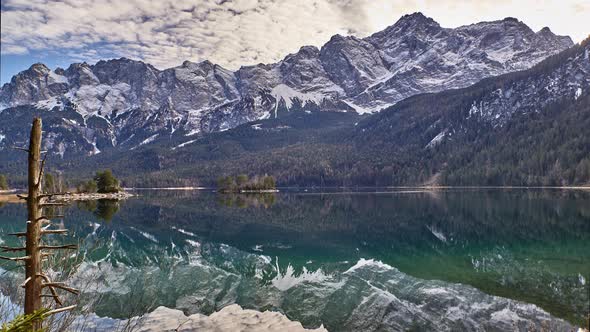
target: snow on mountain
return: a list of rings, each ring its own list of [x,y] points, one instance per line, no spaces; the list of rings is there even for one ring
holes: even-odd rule
[[[476,97],[468,111],[467,117],[490,123],[494,126],[504,126],[516,113],[527,113],[538,112],[548,105],[554,104],[563,99],[576,100],[581,97],[584,91],[590,91],[590,60],[583,56],[589,50],[590,45],[586,44],[583,52],[570,55],[565,62],[553,70],[543,75],[538,75],[506,85],[492,92]]]
[[[207,61],[196,63],[188,61],[177,67],[161,70],[142,62],[124,58],[102,61],[93,65],[78,63],[53,71],[42,64],[36,64],[16,75],[0,89],[0,118],[22,117],[21,112],[43,111],[46,117],[57,112],[49,130],[54,134],[53,140],[65,146],[51,151],[64,155],[83,152],[90,155],[109,148],[133,148],[177,135],[187,136],[230,129],[246,122],[277,116],[283,111],[318,110],[374,112],[415,94],[468,86],[486,77],[529,68],[543,59],[573,45],[569,37],[556,36],[547,27],[535,33],[523,23],[513,18],[490,22],[483,22],[453,29],[443,28],[437,22],[419,13],[404,16],[393,25],[366,38],[336,35],[320,48],[305,46],[277,63],[242,67],[234,72]]]

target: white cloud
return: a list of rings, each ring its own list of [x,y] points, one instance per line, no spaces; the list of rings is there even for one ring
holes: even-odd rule
[[[336,33],[357,35],[362,37],[391,25],[403,14],[421,10],[444,26],[452,27],[484,20],[502,19],[506,16],[515,16],[537,30],[547,25],[556,33],[571,35],[577,42],[585,37],[590,8],[586,1],[545,1],[523,0],[516,3],[505,0],[465,1],[437,0],[237,0],[230,1],[148,0],[63,0],[59,1],[37,0],[3,0],[1,27],[2,54],[22,54],[28,51],[46,51],[57,52],[75,61],[95,61],[101,58],[124,56],[146,61],[160,68],[175,66],[186,60],[199,61],[207,59],[231,69],[248,64],[275,62],[304,45],[320,46]]]

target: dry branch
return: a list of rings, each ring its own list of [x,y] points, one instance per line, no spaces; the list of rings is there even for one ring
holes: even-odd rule
[[[45,155],[42,160],[41,163],[39,171],[39,173],[37,181],[35,185],[37,187],[40,189],[42,177],[44,172],[44,168],[46,160],[47,155]]]
[[[66,192],[62,193],[48,193],[37,196],[41,199],[42,198],[46,198],[50,197],[55,196],[72,195],[71,194],[70,192]]]
[[[53,287],[49,286],[49,287],[51,294],[50,296],[53,297],[56,302],[59,306],[61,306],[63,305],[57,293]],[[50,279],[45,275],[43,274],[38,274],[36,275],[42,278],[43,278],[46,283],[51,283]],[[43,296],[43,295],[44,294],[40,295]]]
[[[40,207],[51,206],[65,206],[69,205],[67,203],[53,202],[49,202],[45,203],[39,204]]]
[[[29,260],[30,258],[30,256],[16,257],[14,257],[0,256],[0,259],[16,261],[20,261]]]
[[[13,146],[10,148],[17,150],[19,150],[24,151],[28,153],[29,151],[29,149],[20,147]]]
[[[59,229],[55,230],[43,230],[41,231],[41,235],[50,234],[65,234],[70,230],[66,229]],[[19,232],[15,233],[11,233],[7,234],[7,235],[19,237],[23,237],[26,236],[26,232]]]
[[[52,315],[61,312],[73,309],[77,306],[75,305],[70,305],[72,306],[64,307],[52,310],[47,312],[46,315]]]
[[[0,246],[0,249],[2,249],[2,252],[10,252],[25,251],[26,249],[26,247],[14,247],[4,246]]]
[[[68,230],[66,229],[58,229],[56,230],[42,230],[41,233],[42,235],[49,234],[64,234],[68,232]]]
[[[46,282],[41,284],[42,286],[42,288],[48,287],[52,287],[61,289],[69,292],[73,294],[77,295],[81,292],[79,290],[65,285],[64,283],[58,282]]]
[[[38,247],[41,250],[50,250],[69,249],[76,249],[79,247],[75,244],[68,244],[64,245],[59,245],[55,246],[49,245],[42,245]]]
[[[31,279],[32,281],[32,277],[28,277],[21,285],[22,288],[25,288],[25,286]]]
[[[38,219],[39,220],[43,220],[43,219],[47,220],[54,219],[62,219],[66,217],[63,215],[46,215],[48,216],[43,216]]]

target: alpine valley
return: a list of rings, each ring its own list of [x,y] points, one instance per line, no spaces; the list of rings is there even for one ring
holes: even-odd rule
[[[514,17],[449,29],[420,13],[406,15],[390,27],[365,38],[335,35],[323,47],[305,46],[276,63],[244,66],[233,72],[208,61],[197,63],[186,61],[181,66],[160,70],[144,62],[121,58],[89,64],[77,63],[53,70],[39,63],[14,76],[0,91],[0,173],[9,173],[16,183],[24,179],[24,158],[10,147],[24,145],[33,116],[42,116],[44,123],[44,143],[54,171],[62,171],[74,178],[88,177],[98,168],[112,168],[128,186],[211,185],[219,176],[241,174],[272,174],[280,185],[358,185],[582,185],[590,183],[590,76],[589,39],[575,45],[569,37],[555,35],[547,27],[535,32]]]

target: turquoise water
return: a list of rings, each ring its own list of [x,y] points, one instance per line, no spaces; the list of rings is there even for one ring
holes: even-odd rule
[[[126,318],[148,312],[161,305],[180,309],[188,313],[210,313],[232,303],[261,310],[277,310],[309,327],[323,325],[331,330],[509,330],[548,326],[555,330],[566,330],[574,326],[584,326],[589,303],[590,255],[590,193],[578,191],[515,190],[474,190],[370,192],[314,192],[294,191],[262,195],[223,195],[206,191],[140,191],[138,197],[120,203],[104,202],[74,205],[66,209],[63,224],[74,232],[70,240],[81,242],[81,251],[67,259],[78,262],[69,280],[85,290],[82,298],[98,316]],[[6,244],[17,244],[4,234],[24,229],[25,211],[23,205],[7,204],[0,208],[0,240]],[[4,285],[20,283],[19,270],[2,261],[2,281]],[[11,287],[3,287],[1,291],[18,303],[18,296],[9,294]],[[58,237],[52,237],[51,242],[64,242]]]

